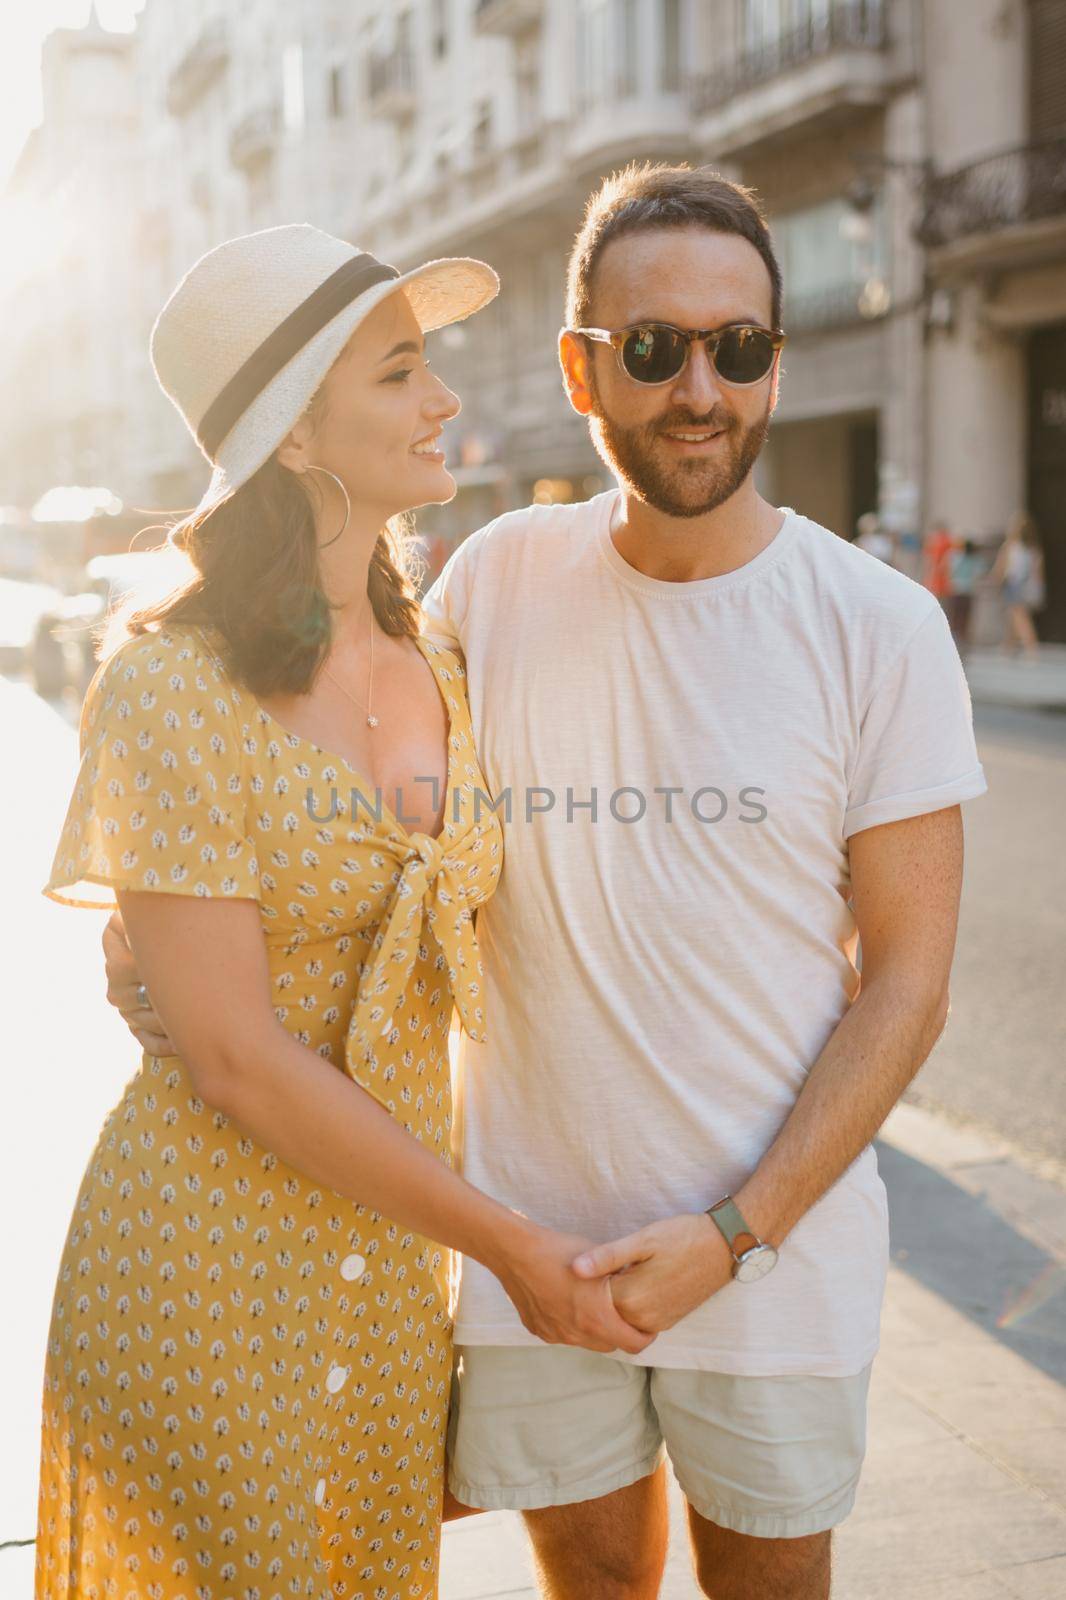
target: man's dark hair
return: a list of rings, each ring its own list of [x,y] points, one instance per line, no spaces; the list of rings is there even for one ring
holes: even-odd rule
[[[566,314],[568,327],[588,326],[595,268],[606,245],[624,235],[664,228],[701,227],[718,233],[735,234],[749,241],[764,259],[772,284],[772,326],[781,327],[782,276],[765,218],[753,190],[728,180],[712,168],[635,162],[608,177],[590,197],[569,259]]]

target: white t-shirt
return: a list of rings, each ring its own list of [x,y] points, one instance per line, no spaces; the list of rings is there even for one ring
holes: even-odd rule
[[[675,1213],[700,1211],[742,1185],[778,1132],[815,1061],[858,991],[856,924],[849,903],[848,836],[861,829],[953,805],[987,789],[972,735],[969,692],[942,607],[917,583],[791,510],[773,541],[740,569],[680,584],[644,576],[621,558],[609,534],[617,490],[581,504],[512,511],[471,536],[455,553],[426,599],[430,634],[465,651],[474,728],[483,770],[505,830],[505,863],[497,894],[480,908],[477,931],[485,968],[487,1041],[462,1040],[463,1172],[474,1184],[540,1222],[603,1242]],[[876,1353],[888,1250],[886,1198],[871,1145],[786,1238],[775,1271],[752,1286],[732,1282],[650,1345],[640,1364],[747,1374],[854,1374]],[[495,1277],[473,1260],[464,1263],[455,1339],[466,1344],[534,1344]]]

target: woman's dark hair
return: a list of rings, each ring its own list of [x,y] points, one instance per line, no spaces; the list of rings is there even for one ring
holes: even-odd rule
[[[728,180],[709,166],[695,169],[687,165],[634,163],[606,178],[587,202],[583,223],[575,239],[569,260],[566,317],[569,328],[589,325],[594,274],[601,254],[610,242],[626,235],[663,228],[702,227],[714,232],[738,235],[752,244],[766,263],[772,286],[772,319],[774,327],[781,327],[782,303],[782,276],[765,218],[753,190]]]
[[[185,580],[161,597],[147,601],[141,587],[108,616],[97,632],[103,660],[126,639],[171,624],[195,624],[211,630],[227,671],[253,694],[308,692],[327,654],[332,636],[332,608],[322,588],[312,504],[303,483],[319,494],[319,485],[282,467],[275,452],[248,480],[214,508],[178,519],[169,529],[166,545],[147,553],[158,557],[158,575],[173,573],[175,552],[179,552]],[[369,567],[368,594],[379,624],[388,634],[418,636],[422,621],[416,586],[421,574],[412,516],[395,517],[379,534]],[[306,411],[315,427],[325,415],[325,399],[321,385]]]

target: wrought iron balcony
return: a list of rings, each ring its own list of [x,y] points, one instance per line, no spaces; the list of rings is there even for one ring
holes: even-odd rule
[[[1066,134],[1009,150],[927,180],[923,214],[917,229],[918,238],[929,248],[940,248],[978,235],[997,232],[1017,226],[1057,218],[1066,222]]]
[[[827,10],[817,18],[809,14],[803,23],[779,33],[753,49],[742,51],[727,65],[693,81],[693,110],[698,114],[714,111],[740,95],[817,59],[842,51],[881,51],[888,42],[884,0],[832,0]]]
[[[539,25],[543,18],[544,0],[477,0],[475,11],[475,22],[478,29],[483,33],[516,34],[526,32]]]
[[[864,281],[833,285],[817,290],[791,295],[786,293],[783,311],[783,324],[790,335],[794,336],[875,322],[886,316],[891,308],[891,298],[886,284],[877,276]]]
[[[416,105],[414,64],[411,54],[405,49],[394,49],[384,53],[373,53],[368,57],[367,68],[368,96],[374,114],[389,117],[406,117],[412,115]]]
[[[229,46],[225,19],[218,18],[204,27],[170,73],[167,84],[167,107],[173,115],[182,116],[195,104],[227,66],[229,58]]]

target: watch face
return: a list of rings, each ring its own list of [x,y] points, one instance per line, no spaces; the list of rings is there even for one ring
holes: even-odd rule
[[[777,1263],[778,1253],[773,1247],[765,1244],[754,1247],[743,1254],[736,1265],[734,1276],[738,1281],[747,1283],[756,1281],[766,1276]]]

